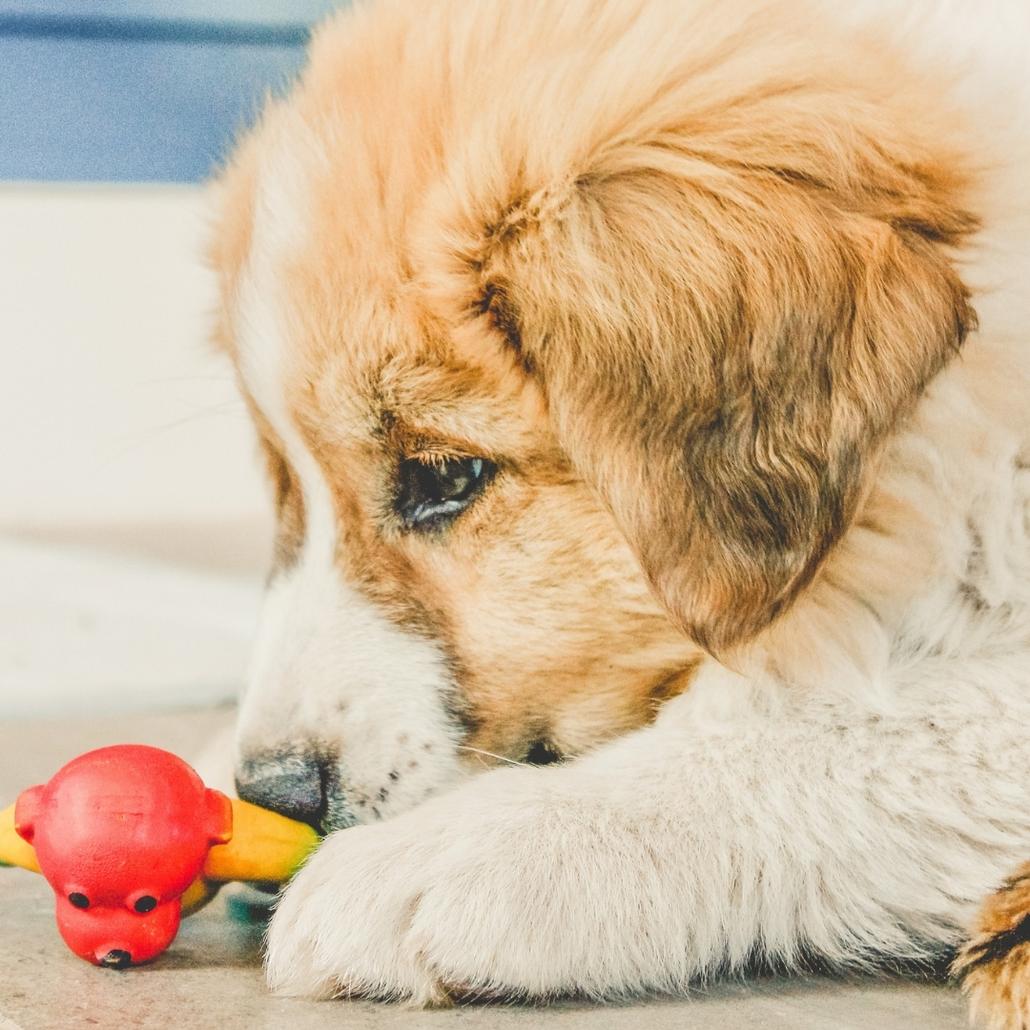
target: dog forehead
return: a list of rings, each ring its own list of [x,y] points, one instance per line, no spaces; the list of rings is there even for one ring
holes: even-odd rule
[[[415,285],[379,274],[370,280],[343,261],[331,245],[295,234],[288,245],[278,233],[271,242],[259,231],[238,291],[236,313],[236,358],[241,382],[259,413],[284,445],[302,428],[309,439],[320,438],[335,445],[361,444],[382,436],[385,427],[399,424],[447,439],[500,447],[505,439],[517,448],[542,426],[542,399],[530,381],[507,361],[497,362],[489,341],[477,340],[459,347],[455,338],[478,335],[474,326],[446,324],[422,303]],[[281,201],[275,217],[283,217]]]
[[[519,450],[542,432],[545,420],[543,397],[512,356],[485,329],[485,319],[468,306],[467,298],[440,298],[430,271],[444,261],[447,235],[437,218],[427,216],[426,199],[440,174],[443,155],[434,147],[434,160],[415,161],[395,155],[394,134],[369,133],[356,112],[313,110],[310,92],[302,87],[288,102],[272,106],[248,152],[253,160],[252,175],[230,177],[230,188],[251,190],[247,255],[227,296],[236,362],[244,389],[285,450],[299,425],[336,443],[369,444],[390,418],[459,443],[501,451],[506,441]]]
[[[341,392],[341,398],[359,398],[361,384],[370,378],[371,353],[363,356],[353,342],[369,340],[376,313],[370,297],[354,298],[349,290],[334,291],[322,281],[333,278],[331,255],[317,252],[310,225],[311,199],[302,177],[291,167],[290,160],[274,153],[258,180],[254,207],[251,245],[234,297],[235,359],[241,383],[256,408],[282,442],[293,436],[297,414],[313,407],[325,393],[313,387],[329,378],[336,382],[349,379],[349,389]]]

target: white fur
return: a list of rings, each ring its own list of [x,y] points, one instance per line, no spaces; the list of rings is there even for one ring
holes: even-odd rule
[[[564,767],[495,771],[380,826],[344,831],[331,837],[285,894],[269,932],[269,983],[285,993],[324,995],[347,991],[439,1002],[449,987],[538,997],[574,991],[600,996],[673,989],[757,954],[789,963],[805,951],[842,964],[885,953],[912,957],[957,940],[975,905],[1026,855],[1030,834],[1030,676],[1027,659],[1030,618],[1027,528],[1021,523],[1030,495],[1030,474],[999,463],[994,497],[1007,502],[985,542],[984,591],[1007,589],[1007,606],[976,617],[958,596],[929,588],[919,627],[927,635],[916,652],[897,655],[885,673],[878,708],[836,692],[766,678],[756,682],[711,663],[685,696],[668,704],[656,724]]]
[[[250,395],[275,431],[302,490],[305,526],[302,551],[295,565],[274,575],[266,593],[255,651],[236,735],[239,755],[303,750],[315,745],[338,765],[333,778],[341,784],[342,810],[331,814],[337,823],[378,818],[408,807],[458,778],[457,731],[444,703],[454,688],[443,655],[433,643],[395,626],[344,580],[336,566],[337,520],[332,495],[325,476],[290,416],[285,394],[291,326],[284,313],[274,256],[282,263],[303,239],[305,216],[301,194],[290,174],[291,154],[274,152],[259,185],[252,255],[240,289],[238,314],[241,375]]]
[[[354,991],[433,1002],[452,989],[543,996],[575,990],[604,997],[652,989],[682,989],[695,979],[758,954],[789,963],[808,951],[832,961],[855,962],[879,952],[912,956],[958,939],[974,905],[1030,852],[1030,481],[1026,391],[1030,221],[1025,196],[1025,88],[1011,88],[1008,118],[997,107],[999,85],[965,73],[957,87],[968,106],[980,105],[1000,158],[984,200],[988,226],[969,280],[992,290],[977,297],[983,331],[928,393],[908,431],[894,441],[885,459],[881,484],[924,509],[933,576],[906,582],[901,604],[818,589],[789,616],[794,635],[811,642],[811,653],[786,663],[773,635],[733,672],[710,662],[685,696],[667,704],[655,724],[562,767],[491,771],[384,823],[332,835],[284,894],[269,931],[268,974],[271,986],[286,993],[324,995]],[[415,644],[403,655],[352,632],[388,633],[307,549],[301,566],[271,592],[270,619],[281,627],[258,667],[263,691],[274,681],[296,708],[279,708],[275,720],[292,731],[319,725],[328,693],[340,689],[343,662],[394,682],[394,708],[365,714],[348,737],[350,775],[365,777],[378,760],[357,736],[380,734],[433,704],[411,696],[411,684],[432,681],[431,650]],[[981,74],[1009,65],[985,54],[1006,50],[1001,31],[992,37],[986,16],[962,21],[962,52],[978,54]],[[955,46],[951,4],[921,6],[917,37],[922,50]],[[977,376],[994,362],[1009,384],[1010,408],[993,408]],[[904,556],[906,541],[884,539],[879,554]],[[999,5],[1020,25],[1020,4]],[[249,732],[265,736],[279,727],[252,725]],[[869,0],[865,14],[886,8]]]
[[[333,564],[307,545],[299,565],[275,578],[266,596],[255,658],[241,709],[236,745],[241,753],[289,751],[314,745],[336,759],[340,796],[346,810],[337,816],[340,821],[377,819],[407,808],[460,777],[456,729],[443,704],[453,687],[442,657],[433,644],[395,627],[341,579]]]
[[[957,942],[975,907],[1026,856],[1030,834],[1030,542],[1024,518],[1030,498],[1030,470],[1018,470],[1001,454],[985,462],[995,473],[979,483],[991,526],[983,527],[984,573],[972,583],[1002,607],[976,612],[956,589],[924,583],[925,607],[911,616],[923,637],[887,664],[876,702],[769,676],[747,678],[710,662],[686,695],[666,705],[657,723],[563,767],[494,771],[382,825],[332,835],[284,895],[269,933],[268,974],[271,986],[285,993],[325,996],[343,991],[436,1002],[453,989],[540,997],[572,991],[607,997],[653,990],[676,990],[757,955],[790,964],[806,952],[849,965],[880,954],[915,957]],[[968,554],[965,537],[947,543]]]
[[[876,952],[918,956],[929,945],[955,941],[957,927],[1003,871],[1024,857],[1030,828],[1030,811],[1021,785],[1030,771],[1024,728],[1030,715],[1026,690],[1000,735],[995,723],[999,698],[1026,679],[1020,661],[998,666],[989,685],[969,683],[961,673],[940,685],[944,697],[927,716],[927,691],[891,719],[810,696],[770,706],[764,694],[740,684],[734,709],[719,718],[698,715],[708,696],[727,697],[718,673],[667,706],[657,724],[566,767],[493,771],[386,824],[340,832],[328,840],[284,895],[269,932],[268,977],[281,992],[323,996],[349,990],[427,1002],[441,999],[447,987],[538,996],[576,991],[598,996],[684,988],[692,981],[756,954],[790,963],[805,949],[832,961],[857,961]]]

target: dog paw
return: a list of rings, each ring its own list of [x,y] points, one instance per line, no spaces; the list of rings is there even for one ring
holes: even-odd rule
[[[583,980],[593,972],[612,975],[606,941],[612,934],[606,903],[619,894],[618,868],[606,869],[605,833],[590,834],[591,821],[577,822],[549,799],[544,771],[514,771],[488,774],[472,784],[388,822],[342,830],[328,838],[283,894],[269,929],[266,966],[270,986],[278,993],[317,997],[354,996],[410,1000],[423,1005],[441,1005],[456,997],[542,997],[593,986]]]
[[[436,975],[414,941],[414,925],[425,884],[414,853],[423,854],[426,841],[396,833],[389,823],[340,830],[328,838],[285,891],[276,908],[268,933],[266,972],[270,987],[279,994],[315,997],[362,996],[381,998],[409,998],[426,1005],[447,1000]]]

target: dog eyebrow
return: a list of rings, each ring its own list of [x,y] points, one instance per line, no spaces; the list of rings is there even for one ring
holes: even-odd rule
[[[383,435],[397,437],[416,448],[437,449],[476,455],[507,454],[513,457],[535,448],[530,436],[533,419],[521,417],[524,404],[514,392],[509,398],[471,369],[433,364],[409,368],[403,372],[391,370],[381,383],[377,398],[379,427]]]
[[[456,455],[489,457],[504,452],[509,441],[509,435],[502,432],[491,432],[489,425],[484,425],[483,412],[468,408],[461,415],[450,412],[445,406],[424,405],[403,411],[391,410],[383,413],[381,421],[383,437],[396,442],[405,453],[448,456]]]

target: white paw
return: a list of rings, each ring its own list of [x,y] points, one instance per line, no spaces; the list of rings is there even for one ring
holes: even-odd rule
[[[399,837],[388,823],[341,830],[329,837],[286,890],[277,907],[268,932],[266,971],[270,987],[281,994],[323,997],[358,995],[386,998],[409,997],[426,1005],[445,1001],[432,970],[427,965],[412,938],[412,922],[419,905],[422,881],[412,854],[420,842]]]
[[[411,1000],[420,1004],[442,1004],[457,995],[540,997],[576,990],[600,993],[629,986],[619,969],[618,943],[641,915],[639,892],[622,880],[628,856],[610,851],[611,828],[551,796],[549,771],[516,770],[492,773],[390,822],[341,830],[329,838],[284,893],[269,929],[266,967],[270,986],[279,993],[320,997],[353,996]]]

